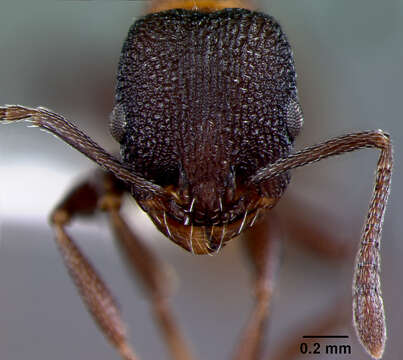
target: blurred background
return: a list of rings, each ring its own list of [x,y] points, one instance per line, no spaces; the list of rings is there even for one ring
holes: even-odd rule
[[[298,75],[299,93],[305,116],[304,128],[296,144],[297,149],[349,132],[381,128],[390,133],[394,142],[395,162],[392,191],[385,219],[382,246],[382,278],[389,337],[384,359],[395,359],[403,354],[401,336],[403,315],[402,262],[403,251],[401,211],[403,174],[401,168],[403,53],[403,2],[399,0],[377,1],[261,0],[260,8],[280,21],[293,47]],[[32,359],[119,359],[98,331],[84,308],[62,264],[47,218],[53,207],[74,182],[92,171],[94,164],[53,136],[21,123],[0,127],[0,358],[9,360]],[[129,27],[144,11],[144,1],[112,2],[61,1],[57,2],[2,2],[0,14],[0,104],[42,105],[64,115],[110,151],[118,151],[108,132],[108,117],[113,105],[114,80],[121,46]],[[216,257],[195,257],[185,252],[158,234],[130,201],[127,206],[135,229],[176,272],[172,302],[175,313],[200,359],[229,359],[252,305],[251,278],[240,240],[234,240]],[[277,211],[280,217],[298,201],[304,214],[313,224],[317,223],[341,239],[357,244],[370,197],[378,152],[366,149],[294,171],[292,183]],[[272,319],[266,341],[271,350],[295,336],[308,335],[297,333],[302,324],[312,325],[320,319],[318,315],[341,298],[350,298],[353,261],[336,262],[317,257],[286,238],[274,298]],[[107,225],[105,216],[101,214],[92,220],[75,222],[70,231],[93,261],[117,297],[130,330],[130,338],[141,359],[169,359],[152,319],[145,294],[124,268]],[[367,359],[348,323],[336,333],[350,335],[351,355],[314,355],[315,359]]]

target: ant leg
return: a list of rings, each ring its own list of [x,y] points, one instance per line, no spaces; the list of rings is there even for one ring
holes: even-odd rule
[[[116,186],[117,180],[113,177],[109,177],[106,182],[106,193],[101,199],[100,204],[101,208],[107,212],[112,226],[116,234],[116,237],[134,272],[139,276],[148,292],[151,299],[154,313],[172,357],[175,360],[190,360],[194,358],[186,341],[182,333],[174,320],[168,301],[168,280],[164,271],[164,265],[154,255],[147,246],[143,243],[134,235],[121,215],[119,211],[121,202],[121,194]]]
[[[280,235],[278,226],[276,226],[275,215],[271,212],[266,217],[264,221],[254,226],[253,232],[246,232],[245,245],[253,267],[255,292],[255,304],[250,316],[247,324],[244,329],[237,346],[233,360],[256,360],[260,358],[261,352],[261,343],[269,314],[270,310],[270,306],[275,280],[275,274],[279,259],[280,241]]]
[[[56,239],[58,247],[63,257],[64,262],[86,306],[99,328],[105,336],[125,360],[139,360],[128,343],[126,336],[126,330],[123,322],[121,319],[119,310],[110,292],[101,278],[88,260],[65,230],[65,226],[69,223],[73,216],[85,214],[90,214],[96,211],[99,194],[99,190],[96,185],[90,182],[84,182],[73,189],[71,193],[60,203],[52,213],[50,219],[56,232]]]
[[[272,210],[264,221],[254,227],[254,232],[248,233],[245,244],[247,248],[254,270],[255,279],[256,303],[238,347],[236,356],[233,360],[256,359],[261,358],[261,352],[260,345],[263,335],[265,329],[266,321],[269,316],[271,295],[274,287],[274,277],[278,263],[280,246],[279,241],[282,236],[281,229],[276,214]],[[311,326],[303,328],[295,334],[315,334],[319,335],[324,334],[335,328],[348,324],[351,318],[351,312],[346,309],[346,302],[340,303],[330,307],[326,312],[322,314],[320,321],[313,327]],[[297,357],[301,355],[299,345],[301,341],[300,335],[294,337],[289,341],[280,346],[278,351],[274,353],[270,352],[269,360],[289,360]],[[310,343],[311,339],[304,339],[303,342]],[[326,238],[325,234],[314,234]],[[329,253],[329,257],[335,254]]]
[[[383,221],[388,196],[390,189],[393,160],[392,148],[390,137],[381,130],[377,130],[346,135],[326,141],[320,144],[304,149],[278,161],[266,168],[259,170],[249,181],[256,185],[265,182],[291,169],[303,166],[333,156],[365,148],[375,148],[381,151],[377,166],[375,184],[360,243],[356,258],[353,285],[353,316],[356,332],[361,343],[371,356],[377,359],[381,358],[384,351],[386,339],[386,328],[384,311],[380,285],[380,244]]]
[[[287,238],[294,243],[307,249],[314,253],[332,260],[341,261],[348,259],[352,256],[355,246],[353,242],[347,237],[340,236],[337,226],[329,213],[304,202],[300,201],[294,197],[288,198],[288,204],[282,209],[281,216],[282,224],[286,225],[286,230]],[[319,225],[314,219],[322,219]],[[329,224],[333,226],[332,231],[329,228]],[[326,226],[321,225],[326,224]]]

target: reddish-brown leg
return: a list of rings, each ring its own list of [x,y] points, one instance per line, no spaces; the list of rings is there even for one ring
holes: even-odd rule
[[[281,225],[278,217],[271,211],[264,222],[254,227],[252,231],[248,233],[245,243],[254,268],[256,297],[256,303],[238,346],[234,359],[261,359],[260,345],[265,327],[265,322],[269,316],[271,291],[267,289],[273,289],[275,280],[273,276],[278,259],[278,246],[279,239],[283,240],[282,231],[291,241],[299,244],[320,255],[330,259],[343,260],[350,257],[353,253],[353,241],[339,238],[333,233],[329,233],[318,227],[314,221],[315,215],[315,209],[307,204],[301,204],[293,198],[292,206],[288,207],[281,214]],[[345,301],[332,305],[318,317],[320,319],[312,326],[300,326],[298,331],[294,332],[295,336],[290,336],[290,340],[286,341],[278,347],[276,352],[271,351],[268,360],[290,360],[296,358],[301,354],[299,346],[301,342],[310,343],[318,340],[306,339],[301,340],[301,334],[311,334],[324,335],[338,327],[348,324],[351,318],[351,312],[348,308],[348,298]],[[321,211],[320,215],[322,219],[327,216]],[[266,294],[270,296],[258,296]],[[261,292],[262,287],[265,291]]]
[[[154,312],[161,327],[173,359],[178,360],[189,360],[193,359],[180,331],[173,320],[166,296],[164,275],[161,270],[162,266],[145,246],[135,238],[120,215],[119,210],[124,189],[121,184],[113,175],[99,171],[96,177],[75,187],[71,193],[60,203],[51,215],[51,219],[56,231],[56,240],[70,274],[74,281],[85,304],[102,332],[125,360],[134,360],[138,358],[128,343],[126,337],[124,324],[120,317],[119,311],[110,292],[94,268],[66,232],[65,227],[73,217],[93,213],[101,208],[108,212],[118,238],[130,259],[130,263],[139,274],[151,296]]]
[[[58,205],[51,215],[51,220],[56,232],[56,240],[63,257],[64,262],[87,308],[104,335],[117,350],[121,355],[123,359],[130,360],[134,360],[138,359],[134,352],[127,341],[125,325],[120,317],[120,313],[112,296],[105,284],[92,265],[67,233],[65,227],[74,216],[92,213],[96,210],[99,194],[96,186],[88,182],[79,185]]]
[[[353,253],[354,241],[340,238],[333,232],[327,232],[322,228],[320,228],[315,220],[320,217],[323,223],[333,222],[328,215],[308,204],[303,204],[293,198],[289,203],[293,205],[285,208],[281,215],[282,224],[286,225],[285,228],[287,238],[294,243],[300,245],[317,254],[322,258],[324,257],[332,260],[341,261],[352,258]],[[319,339],[302,339],[300,335],[305,334],[326,335],[333,332],[337,327],[349,325],[351,320],[351,311],[348,304],[351,300],[347,298],[343,301],[332,305],[322,313],[314,316],[319,319],[313,325],[297,326],[297,330],[287,337],[287,340],[274,349],[276,351],[270,351],[267,360],[290,360],[296,358],[301,355],[300,344],[303,342],[311,345]]]
[[[357,245],[355,239],[344,238],[339,235],[340,231],[331,231],[328,225],[331,224],[337,229],[337,222],[328,214],[322,209],[316,208],[307,202],[303,202],[292,196],[288,198],[287,206],[283,207],[280,216],[281,222],[285,232],[286,239],[318,255],[332,260],[341,261],[346,260],[353,257],[353,252]],[[321,219],[321,224],[317,223],[317,219]]]
[[[247,249],[247,253],[250,259],[253,268],[255,299],[255,304],[250,316],[237,345],[233,358],[235,360],[256,360],[260,358],[261,352],[261,341],[264,333],[266,322],[270,312],[270,306],[274,285],[274,279],[279,257],[279,248],[280,232],[273,213],[269,213],[265,220],[263,221],[246,234],[245,244]]]
[[[320,216],[322,222],[327,223],[331,222],[330,216],[321,212],[306,203],[302,204],[297,199],[291,199],[292,206],[286,207],[281,214],[282,224],[286,225],[284,229],[289,240],[310,250],[322,257],[330,259],[340,261],[346,260],[352,258],[353,252],[354,240],[348,241],[346,239],[338,238],[337,234],[333,232],[327,232],[322,228],[320,228],[315,220]],[[314,316],[318,319],[312,326],[307,321],[305,326],[297,326],[287,338],[288,339],[271,351],[266,359],[269,360],[290,360],[296,358],[301,355],[300,344],[303,342],[311,345],[319,339],[302,339],[300,335],[304,334],[327,335],[334,332],[338,327],[349,325],[351,321],[351,311],[348,305],[351,300],[349,297],[340,302],[332,305],[322,313]]]
[[[375,148],[380,150],[380,155],[377,166],[375,184],[357,255],[353,285],[353,316],[356,332],[363,346],[371,356],[377,359],[381,358],[385,347],[386,337],[386,326],[380,284],[380,244],[383,221],[387,200],[389,194],[393,161],[392,148],[390,137],[381,130],[377,130],[346,135],[326,141],[317,145],[304,149],[278,161],[266,168],[260,170],[251,178],[251,182],[257,184],[267,181],[291,169],[309,164],[333,156],[365,148]]]
[[[119,211],[121,203],[121,194],[117,185],[117,181],[112,177],[108,177],[105,182],[106,193],[101,200],[100,205],[104,210],[108,212],[110,221],[124,254],[136,275],[139,276],[148,292],[152,303],[153,311],[173,360],[190,360],[194,358],[186,341],[178,326],[174,320],[168,301],[169,281],[164,270],[166,268],[144,243],[137,238],[130,229],[125,221],[122,217]]]

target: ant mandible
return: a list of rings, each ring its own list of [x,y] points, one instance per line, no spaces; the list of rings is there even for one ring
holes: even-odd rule
[[[267,210],[274,207],[283,194],[290,180],[290,170],[333,156],[365,148],[380,149],[374,189],[356,258],[353,286],[353,317],[357,335],[365,349],[375,358],[382,358],[386,339],[385,319],[380,287],[380,242],[384,213],[390,189],[392,165],[392,148],[389,135],[380,130],[347,134],[293,153],[293,144],[303,125],[303,117],[297,91],[293,54],[287,39],[276,20],[265,14],[255,11],[244,1],[224,0],[157,0],[152,3],[149,13],[133,24],[124,43],[119,64],[115,102],[110,125],[111,134],[121,145],[121,161],[109,154],[85,134],[61,116],[47,109],[10,105],[0,108],[0,122],[26,120],[54,134],[94,161],[105,170],[98,178],[78,185],[56,208],[50,217],[64,261],[87,307],[100,329],[124,359],[138,359],[127,340],[124,325],[109,290],[65,229],[73,217],[102,209],[108,213],[111,223],[131,262],[149,291],[156,315],[173,358],[183,360],[193,358],[183,337],[173,320],[165,299],[164,276],[151,252],[132,233],[119,212],[123,194],[129,192],[161,232],[177,245],[194,254],[218,253],[227,242],[260,222]],[[238,355],[239,359],[255,359],[272,294],[273,272],[271,268],[277,254],[270,233],[266,228],[249,248],[256,270],[256,303]]]

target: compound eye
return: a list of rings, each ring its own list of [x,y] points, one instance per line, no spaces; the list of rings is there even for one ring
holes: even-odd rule
[[[286,116],[286,122],[288,131],[290,135],[294,138],[298,135],[302,127],[303,123],[303,115],[301,106],[298,102],[297,99],[291,99],[287,107]]]
[[[110,121],[109,126],[110,132],[113,137],[116,141],[120,143],[122,141],[126,131],[125,129],[126,125],[126,118],[124,109],[123,105],[119,104],[117,104],[114,108],[110,116]]]

